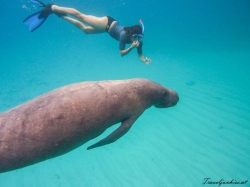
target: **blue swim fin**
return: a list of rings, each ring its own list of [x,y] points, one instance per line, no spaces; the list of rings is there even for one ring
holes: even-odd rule
[[[49,15],[53,13],[51,8],[52,4],[45,5],[45,4],[38,0],[32,0],[32,2],[34,2],[38,3],[43,7],[44,7],[43,9],[27,17],[23,22],[25,24],[29,25],[29,30],[32,32],[41,26],[45,21]]]
[[[29,0],[32,2],[40,4],[42,7],[45,7],[46,5],[40,1],[38,0]]]

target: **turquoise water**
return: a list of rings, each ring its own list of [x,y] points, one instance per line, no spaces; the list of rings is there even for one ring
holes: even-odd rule
[[[117,19],[121,25],[130,25],[137,24],[139,19],[143,19],[145,27],[145,33],[143,51],[144,55],[152,59],[152,64],[146,65],[140,62],[135,51],[124,57],[119,56],[118,42],[112,39],[108,34],[92,35],[85,35],[68,23],[53,15],[49,17],[42,27],[30,34],[26,25],[22,25],[22,20],[34,11],[33,3],[26,1],[11,1],[3,0],[1,8],[0,49],[0,112],[3,112],[53,89],[75,82],[85,81],[125,79],[139,77],[150,79],[177,91],[180,97],[179,103],[173,108],[164,109],[150,108],[137,120],[133,127],[125,136],[114,143],[103,147],[87,151],[87,147],[108,134],[118,126],[113,127],[96,139],[85,144],[79,148],[62,156],[39,163],[22,169],[0,174],[0,187],[68,187],[91,186],[95,187],[106,186],[110,187],[117,186],[181,187],[200,186],[218,186],[218,184],[203,184],[205,178],[211,178],[211,181],[229,181],[233,180],[240,181],[250,180],[250,98],[250,0],[210,0],[202,1],[198,0],[188,1],[180,0],[138,1],[112,0],[72,1],[62,0],[54,1],[55,4],[76,8],[84,13],[99,16],[109,15]],[[223,186],[250,186],[250,181],[243,185],[220,185]]]

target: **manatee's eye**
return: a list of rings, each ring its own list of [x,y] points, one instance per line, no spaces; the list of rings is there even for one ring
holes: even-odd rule
[[[166,90],[162,91],[163,98],[164,97],[168,96],[167,95],[167,91]]]

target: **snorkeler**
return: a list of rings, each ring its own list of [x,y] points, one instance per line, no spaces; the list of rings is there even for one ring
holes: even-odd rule
[[[59,17],[69,22],[81,30],[86,34],[109,33],[110,36],[119,41],[120,56],[124,56],[131,52],[135,48],[137,48],[137,52],[139,56],[140,60],[146,64],[150,64],[152,59],[143,56],[142,51],[144,31],[144,26],[142,20],[140,20],[140,25],[135,25],[130,27],[126,27],[120,26],[118,22],[110,16],[100,17],[94,17],[96,16],[82,14],[82,13],[75,9],[71,8],[60,7],[55,5],[50,4],[46,5],[38,0],[32,0],[30,1],[38,3],[44,8],[38,12],[31,15],[22,22],[29,25],[29,30],[32,32],[42,25],[49,15],[53,13]],[[125,49],[127,43],[132,45],[129,48]],[[67,16],[68,14],[77,18],[77,20]],[[86,22],[87,26],[84,24]]]

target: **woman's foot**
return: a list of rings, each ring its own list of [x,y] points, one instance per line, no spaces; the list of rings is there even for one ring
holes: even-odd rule
[[[59,17],[63,17],[68,15],[67,14],[62,12],[52,12],[55,14]]]
[[[67,14],[59,11],[57,11],[57,6],[56,5],[52,5],[51,8],[52,12],[58,16],[59,17],[67,16]]]

